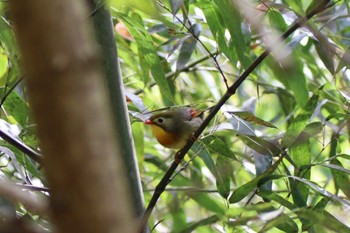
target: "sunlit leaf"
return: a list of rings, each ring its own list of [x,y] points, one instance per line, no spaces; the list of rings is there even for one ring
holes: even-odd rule
[[[157,17],[159,16],[159,13],[154,0],[148,1],[147,2],[142,0],[108,0],[108,2],[111,6],[116,8],[116,9],[120,10],[124,8],[131,9],[137,9],[146,13],[150,15],[150,16]]]
[[[192,192],[187,192],[188,197],[189,196],[202,207],[213,212],[218,214],[223,215],[225,211],[225,208],[223,204],[218,201],[214,198],[213,198],[209,195],[210,194],[197,192],[197,193]]]
[[[145,28],[142,24],[138,19],[140,17],[131,17],[125,14],[118,13],[119,17],[121,18],[136,42],[139,50],[139,55],[141,63],[145,64],[145,66],[149,69],[162,92],[170,101],[173,97],[167,80],[166,80],[164,71],[162,68],[161,64],[151,37]]]
[[[183,42],[180,49],[180,53],[176,64],[176,70],[180,70],[184,68],[187,63],[190,59],[192,54],[195,50],[196,49],[197,39],[192,36],[186,38]],[[200,24],[194,24],[191,29],[193,31],[193,35],[196,37],[198,37],[202,29]]]
[[[284,32],[288,27],[281,13],[275,10],[269,10],[267,15],[271,24],[272,25],[280,31],[280,32]]]
[[[325,45],[320,42],[316,41],[314,41],[315,46],[316,50],[317,51],[319,56],[324,64],[327,68],[331,74],[334,74],[335,70],[334,65],[334,54],[329,50],[331,49],[325,46]]]
[[[250,52],[250,48],[246,41],[249,40],[245,36],[242,27],[242,19],[240,16],[240,14],[230,1],[226,0],[214,0],[215,3],[220,10],[221,15],[225,26],[228,30],[231,35],[231,40],[229,46],[233,48],[236,52],[239,60],[245,68],[250,64],[250,59],[247,54]],[[234,15],[236,17],[231,17]],[[235,61],[230,61],[233,62]]]
[[[333,160],[331,160],[331,164],[324,164],[324,166],[331,168],[331,171],[334,178],[335,185],[342,190],[347,197],[350,198],[350,181],[349,177],[350,173],[350,170],[344,168],[342,164],[339,160],[335,159]]]
[[[182,230],[178,232],[181,233],[190,233],[197,229],[198,227],[212,224],[220,220],[220,219],[219,215],[213,215],[207,218],[202,219],[198,221],[194,221],[189,223],[184,227],[182,225]]]
[[[242,119],[249,122],[249,123],[259,125],[268,127],[273,128],[277,128],[277,127],[270,123],[261,119],[262,118],[257,117],[249,112],[245,111],[241,111],[243,112],[228,112],[231,114],[237,116]]]
[[[234,153],[226,143],[218,137],[214,136],[213,134],[202,139],[203,143],[205,143],[206,146],[209,151],[213,153],[217,153],[220,156],[224,156],[231,159],[238,161]]]
[[[285,148],[293,144],[299,135],[304,129],[309,121],[312,114],[315,109],[316,106],[318,101],[318,95],[314,94],[302,110],[297,116],[288,128],[282,140],[281,144],[282,148]]]
[[[13,122],[10,123],[17,123],[23,126],[25,125],[28,119],[29,108],[27,104],[16,92],[12,91],[8,96],[5,101],[3,105],[4,108],[8,115],[12,117],[9,119]],[[0,89],[0,91],[4,92],[8,89]]]
[[[230,159],[227,158],[220,155],[217,159],[216,163],[218,174],[218,176],[216,180],[216,184],[219,194],[226,199],[227,199],[230,193],[230,189],[231,185],[230,186],[231,178],[232,174],[233,176],[233,168]]]
[[[350,66],[350,49],[348,48],[345,52],[341,58],[341,59],[337,67],[336,72],[337,73],[344,67],[346,66],[349,70]]]
[[[268,140],[261,137],[254,136],[248,135],[237,134],[237,137],[241,139],[244,143],[252,149],[261,154],[273,156],[278,156],[281,150],[277,142],[273,142]]]
[[[203,161],[207,167],[215,177],[218,177],[217,167],[215,165],[214,161],[209,152],[202,143],[200,143],[196,142],[192,147],[191,150],[195,153],[199,155],[199,156]]]
[[[202,8],[204,14],[208,23],[208,25],[214,37],[215,37],[219,47],[220,51],[221,51],[232,61],[236,61],[237,57],[233,50],[229,48],[225,37],[225,28],[222,26],[224,23],[221,13],[218,7],[210,1],[206,0],[201,0]]]
[[[256,189],[258,185],[261,185],[267,182],[272,180],[277,179],[284,177],[283,175],[270,175],[278,164],[277,162],[272,166],[264,173],[250,181],[241,186],[233,192],[229,200],[230,203],[236,203],[240,201],[244,198],[248,196],[249,193]]]
[[[317,192],[321,195],[325,197],[327,197],[333,200],[343,204],[343,205],[350,206],[350,202],[346,200],[344,200],[337,196],[329,192],[323,188],[319,186],[315,183],[306,179],[294,176],[289,176],[289,177],[298,181],[302,182],[307,185],[312,189]]]

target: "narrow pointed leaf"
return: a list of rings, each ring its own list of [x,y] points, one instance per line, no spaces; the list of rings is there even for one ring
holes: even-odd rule
[[[139,20],[136,20],[140,17],[131,17],[125,14],[119,13],[118,12],[118,16],[122,19],[124,23],[135,40],[136,44],[137,44],[140,61],[142,65],[141,66],[145,69],[144,72],[150,71],[155,81],[166,98],[171,100],[173,97],[170,87],[166,78],[165,73],[163,69],[151,36],[150,36],[148,32]]]
[[[272,128],[277,128],[277,127],[270,123],[261,119],[262,118],[257,117],[249,112],[245,111],[241,111],[243,112],[228,112],[231,114],[237,116],[242,119],[246,121],[247,121],[252,124],[264,126]]]
[[[257,152],[261,154],[273,156],[278,156],[281,150],[278,144],[268,140],[261,137],[254,136],[248,135],[238,134],[237,137],[241,139],[246,145]]]
[[[220,156],[224,156],[231,159],[238,161],[234,153],[226,143],[218,137],[213,135],[209,135],[211,136],[208,136],[203,139],[202,140],[208,150],[213,153],[217,153]]]
[[[314,94],[310,99],[308,102],[294,120],[288,128],[282,140],[282,148],[286,148],[292,145],[300,134],[305,128],[310,119],[311,116],[317,105],[318,101],[318,95]]]
[[[180,49],[180,53],[176,64],[176,70],[182,70],[190,59],[192,55],[192,54],[195,50],[196,49],[197,39],[192,36],[191,36],[187,38],[183,41],[183,42]],[[202,29],[200,24],[194,24],[192,28],[194,36],[197,37],[198,37]]]

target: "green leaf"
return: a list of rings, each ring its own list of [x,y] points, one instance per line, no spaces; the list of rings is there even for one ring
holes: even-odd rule
[[[218,44],[220,51],[221,51],[229,58],[231,62],[237,61],[237,57],[233,49],[230,49],[227,43],[225,36],[225,32],[224,21],[220,12],[221,12],[217,6],[211,1],[205,0],[201,0],[200,2],[201,8],[206,18],[207,22],[212,34],[216,40]]]
[[[207,149],[206,149],[204,144],[199,142],[195,142],[191,149],[191,150],[193,153],[197,153],[199,156],[203,161],[207,167],[215,177],[218,177],[218,174],[217,167],[216,167],[211,155]]]
[[[233,168],[230,159],[227,158],[222,156],[218,156],[216,163],[217,170],[218,172],[218,176],[216,179],[216,185],[219,193],[223,198],[227,199],[230,193],[230,184],[231,178],[230,178],[233,174]]]
[[[249,135],[237,134],[237,137],[243,141],[246,145],[257,152],[261,154],[273,156],[276,156],[280,154],[281,150],[277,142],[275,143],[265,139],[261,137],[253,136]]]
[[[217,199],[210,196],[209,194],[200,192],[187,192],[187,195],[190,197],[201,206],[206,209],[218,214],[222,215],[225,213],[225,209],[223,205]]]
[[[326,206],[329,202],[329,198],[322,198],[312,209],[318,212],[323,212]],[[309,229],[315,225],[316,223],[317,225],[317,221],[313,221],[312,219],[304,218],[303,222],[302,223],[302,228],[305,229]]]
[[[294,170],[295,175],[304,179],[309,179],[310,177],[310,168],[302,169],[298,169],[301,167],[305,165],[309,165],[311,162],[311,158],[310,145],[308,141],[305,142],[297,144],[296,143],[292,145],[289,149],[290,154],[293,161],[296,166],[295,171]],[[291,182],[291,190],[294,202],[296,204],[299,206],[306,206],[307,201],[309,193],[309,189],[308,186],[301,182]]]
[[[326,190],[315,183],[309,180],[302,178],[294,176],[288,176],[288,177],[298,181],[302,182],[307,185],[312,189],[324,197],[331,199],[331,200],[336,201],[344,205],[349,206],[350,206],[350,202],[335,195]]]
[[[323,126],[321,122],[313,122],[309,124],[308,124],[302,132],[297,138],[295,142],[295,144],[297,144],[305,142],[310,139],[310,138],[315,137],[323,130]]]
[[[317,211],[303,208],[295,211],[297,215],[304,218],[309,220],[310,221],[318,223],[316,224],[322,226],[323,230],[325,228],[333,231],[334,232],[350,232],[350,228],[343,223],[341,222],[327,211],[325,210],[321,211]],[[302,230],[303,231],[307,231],[309,226],[310,225],[306,225]]]
[[[26,124],[28,119],[29,109],[27,103],[14,91],[12,91],[8,96],[5,101],[3,105],[4,108],[10,118],[9,119],[10,123],[17,123],[21,125],[23,128]],[[0,92],[4,93],[5,91],[7,92],[8,90],[4,88],[0,88]]]
[[[305,128],[311,116],[317,105],[319,96],[315,93],[310,99],[308,102],[294,120],[288,128],[281,142],[282,148],[286,148],[292,145],[300,134]]]
[[[344,168],[342,164],[339,160],[335,159],[334,159],[330,161],[332,163],[326,167],[332,168],[331,169],[331,171],[334,178],[335,185],[342,190],[345,195],[349,198],[350,198],[350,182],[349,178],[350,170]]]
[[[280,64],[271,58],[266,60],[274,73],[275,78],[279,81],[286,87],[285,89],[293,92],[296,102],[301,108],[305,105],[308,99],[308,92],[309,92],[307,84],[307,79],[304,73],[304,65],[301,60],[297,58],[303,55],[301,51],[297,49],[296,45],[300,45],[301,38],[297,37],[292,40],[293,44],[289,43],[289,47],[295,47],[292,55],[290,55],[291,60],[290,65],[281,67]]]
[[[213,215],[207,218],[202,219],[198,221],[191,222],[184,227],[181,227],[184,229],[178,232],[180,233],[190,233],[197,229],[198,228],[202,226],[209,225],[214,223],[220,220],[220,216],[218,215]]]
[[[276,90],[276,94],[278,97],[284,113],[285,115],[289,115],[293,110],[294,109],[296,104],[295,97],[287,90],[281,88],[277,88]]]
[[[137,0],[129,0],[125,1],[115,0],[108,0],[108,2],[111,6],[117,8],[115,9],[120,10],[124,8],[131,9],[137,9],[153,17],[159,17],[159,12],[157,8],[154,0],[149,1]]]
[[[287,80],[288,86],[293,92],[295,96],[296,102],[297,102],[299,106],[304,107],[307,101],[308,97],[308,89],[305,75],[303,70],[303,66],[304,65],[299,62],[295,61],[295,65],[292,69],[288,69],[284,78]],[[295,56],[299,56],[296,53]]]
[[[265,171],[269,169],[272,164],[272,160],[271,156],[261,155],[263,154],[254,153],[254,161],[256,172],[256,176],[257,176],[264,173]],[[272,188],[272,182],[267,182],[267,183],[261,186],[260,189],[271,190]]]
[[[263,184],[274,179],[278,179],[286,176],[281,175],[271,175],[271,174],[275,169],[278,165],[281,160],[276,161],[267,171],[241,186],[233,192],[229,200],[230,203],[236,203],[240,201],[244,198],[258,186]]]
[[[252,124],[264,126],[272,128],[277,128],[277,127],[270,123],[265,121],[260,118],[257,117],[249,112],[245,111],[240,111],[242,112],[227,112],[238,117],[246,121],[247,121]]]
[[[307,14],[313,10],[318,9],[319,11],[325,7],[328,6],[326,5],[332,2],[331,0],[313,0],[308,7],[306,11],[306,15]]]
[[[22,152],[13,146],[11,145],[7,145],[8,148],[13,152],[15,156],[15,160],[33,176],[38,178],[42,181],[46,180],[45,179],[43,175],[38,169],[32,161],[32,160],[27,157],[29,156],[24,155],[23,152]]]
[[[287,201],[285,197],[282,197],[275,192],[266,190],[261,190],[261,189],[256,193],[260,196],[266,199],[268,199],[277,203],[293,211],[295,209],[299,207],[289,201]]]
[[[317,41],[314,41],[315,47],[318,54],[323,63],[329,71],[331,74],[335,74],[334,59],[334,54],[328,47],[324,46],[321,42]]]
[[[341,58],[337,67],[336,72],[337,73],[344,67],[346,66],[349,70],[350,68],[350,49],[349,46]]]
[[[5,52],[0,46],[0,86],[3,86],[6,82],[6,75],[8,71],[8,58],[5,54]]]
[[[142,24],[138,15],[134,14],[133,17],[128,16],[117,11],[117,15],[121,18],[136,42],[138,47],[138,51],[140,59],[141,65],[143,62],[144,68],[148,69],[143,71],[146,72],[150,70],[155,81],[158,85],[160,89],[162,94],[168,99],[172,100],[173,96],[171,91],[159,58],[151,36],[150,36],[148,32]]]
[[[238,161],[234,153],[226,143],[218,137],[213,135],[209,135],[201,140],[206,146],[207,149],[212,153],[216,153],[220,156],[224,156],[233,160]]]
[[[282,32],[286,31],[288,27],[284,20],[284,19],[280,12],[279,12],[275,10],[269,10],[267,13],[267,15],[271,25],[277,29],[281,32]]]
[[[228,48],[233,48],[236,52],[239,60],[245,69],[251,64],[250,59],[248,55],[250,51],[249,43],[246,43],[247,39],[244,35],[242,28],[242,19],[239,12],[233,5],[230,0],[214,0],[215,3],[220,11],[222,18],[224,21],[225,26],[228,30],[231,36],[231,40]],[[234,60],[230,62],[235,63]]]
[[[144,147],[144,128],[143,123],[137,123],[131,125],[132,129],[132,134],[134,142],[136,155],[138,159],[137,160],[139,163],[139,167],[142,167],[140,163],[143,161],[144,161],[144,154],[145,156]]]
[[[303,11],[303,7],[301,1],[289,0],[285,0],[284,2],[294,11],[300,14],[304,13]]]
[[[176,70],[182,70],[190,59],[192,54],[195,50],[197,42],[197,39],[193,37],[198,37],[202,29],[200,24],[194,24],[191,29],[193,32],[194,36],[193,36],[191,36],[184,40],[182,44],[180,49],[180,53],[176,64]]]

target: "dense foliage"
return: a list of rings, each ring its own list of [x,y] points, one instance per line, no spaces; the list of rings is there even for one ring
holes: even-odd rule
[[[115,24],[118,53],[125,86],[133,134],[145,199],[146,206],[156,186],[173,160],[175,151],[163,147],[157,143],[149,129],[139,119],[139,114],[166,107],[189,105],[201,109],[211,108],[220,100],[227,90],[253,62],[258,57],[267,49],[273,51],[259,66],[255,67],[233,96],[224,104],[190,151],[157,203],[150,220],[151,227],[155,226],[154,232],[293,232],[350,232],[349,223],[350,188],[349,101],[350,96],[349,81],[349,15],[350,5],[348,1],[336,2],[309,20],[282,43],[278,37],[298,19],[315,7],[319,1],[281,1],[175,0],[150,2],[130,0],[122,7],[118,1],[111,1],[111,10]],[[1,112],[0,129],[18,139],[31,148],[38,149],[38,144],[28,102],[12,25],[6,10],[6,5],[1,1],[0,38],[0,86]],[[36,196],[47,195],[44,188],[46,182],[40,168],[16,146],[1,140],[1,177],[22,184]],[[5,199],[0,204],[7,212],[19,216],[28,215],[45,228],[47,222],[22,204],[14,204]]]

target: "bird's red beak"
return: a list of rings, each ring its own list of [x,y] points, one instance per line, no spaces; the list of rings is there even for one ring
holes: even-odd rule
[[[154,123],[149,119],[147,120],[143,123],[148,124],[149,124],[149,125]]]

